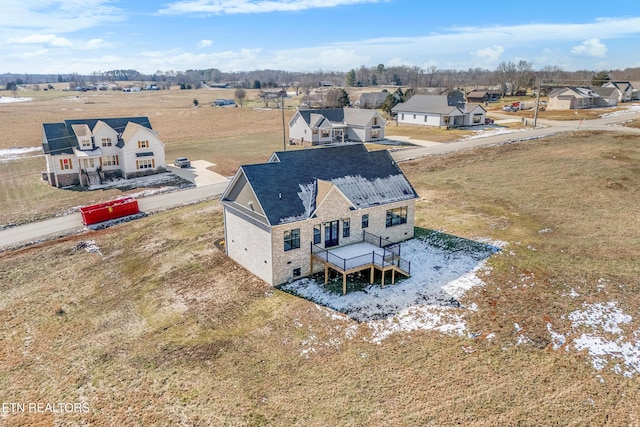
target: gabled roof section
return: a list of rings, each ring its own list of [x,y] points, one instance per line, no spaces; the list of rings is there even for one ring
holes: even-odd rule
[[[616,94],[616,88],[614,87],[603,87],[596,86],[591,88],[591,90],[599,95],[599,96],[609,98]]]
[[[426,113],[449,114],[454,110],[459,108],[455,105],[451,105],[450,98],[446,95],[414,95],[406,102],[398,104],[392,108],[392,111],[397,112],[420,113],[424,114]]]
[[[110,118],[102,119],[98,118],[90,119],[82,119],[66,120],[62,123],[47,123],[43,124],[43,131],[44,135],[43,142],[43,149],[45,154],[73,154],[73,148],[78,146],[74,128],[82,128],[84,126],[91,130],[95,129],[97,123],[101,121],[113,129],[119,134],[123,133],[128,123],[132,122],[151,130],[151,125],[147,117],[129,117],[127,118]],[[118,147],[122,146],[119,141]]]
[[[138,131],[142,128],[144,129],[144,127],[139,125],[139,124],[133,122],[129,122],[122,133],[122,139],[126,142],[128,142],[131,137]]]
[[[368,125],[371,121],[374,116],[376,116],[377,112],[373,110],[350,108],[344,108],[344,117],[345,123],[350,125],[363,127]]]
[[[633,85],[628,81],[610,81],[606,83],[602,86],[611,85],[617,88],[622,92],[626,91],[631,90],[633,89]]]
[[[344,109],[340,108],[336,108],[332,109],[318,109],[300,110],[298,111],[307,124],[312,127],[317,125],[316,124],[320,119],[318,116],[324,117],[325,118],[332,122],[344,122]]]
[[[336,186],[356,208],[361,208],[417,198],[417,194],[400,169],[387,151],[370,152],[361,144],[349,144],[338,146],[276,152],[271,158],[269,163],[242,166],[242,170],[270,224],[277,225],[310,218],[316,207],[319,189],[323,186],[322,181],[327,181]]]
[[[591,88],[587,87],[563,87],[554,89],[549,93],[549,97],[564,97],[589,98],[598,98],[599,94]]]

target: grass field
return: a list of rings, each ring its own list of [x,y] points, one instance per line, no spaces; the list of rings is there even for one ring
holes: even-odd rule
[[[637,208],[640,204],[640,148],[638,138],[612,133],[576,133],[556,138],[445,155],[401,164],[420,196],[415,225],[478,241],[486,239],[505,242],[502,252],[490,258],[481,277],[485,285],[471,289],[462,300],[467,309],[456,309],[466,324],[466,334],[445,335],[428,328],[391,334],[381,341],[374,340],[374,324],[356,322],[310,302],[271,288],[233,263],[212,243],[223,235],[221,205],[214,201],[177,209],[106,229],[0,254],[0,371],[0,388],[3,402],[86,402],[88,413],[54,414],[0,414],[0,426],[89,425],[366,426],[601,425],[624,426],[640,424],[640,368],[631,366],[631,379],[620,373],[621,355],[606,356],[600,370],[594,369],[592,356],[576,347],[574,339],[593,331],[568,316],[588,304],[613,303],[633,319],[618,324],[624,334],[603,330],[601,336],[627,343],[637,352],[640,273],[640,231]],[[99,252],[85,251],[86,241],[93,240]]]
[[[100,92],[22,91],[17,95],[33,99],[28,102],[0,104],[0,126],[3,130],[3,137],[0,141],[0,150],[21,147],[41,147],[43,123],[56,122],[74,118],[103,117],[148,116],[154,129],[158,131],[160,139],[164,142],[167,161],[180,156],[205,160],[215,164],[213,170],[226,176],[234,174],[240,164],[265,161],[272,152],[283,148],[282,111],[247,108],[212,108],[209,103],[219,97],[233,98],[233,90],[216,90],[202,89],[182,91],[178,90],[129,93],[114,91]],[[72,207],[105,200],[123,193],[117,190],[93,192],[78,192],[56,189],[41,180],[41,172],[47,170],[43,156],[26,158],[0,164],[0,225],[22,223],[63,213]],[[286,123],[293,114],[291,108],[284,111]],[[1,96],[13,96],[12,92],[0,91]],[[199,107],[193,107],[193,98],[199,99]],[[257,91],[248,91],[251,98]]]

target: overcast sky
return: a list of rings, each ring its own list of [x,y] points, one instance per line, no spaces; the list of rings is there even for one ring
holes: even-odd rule
[[[161,71],[216,68],[222,71],[248,71],[258,69],[278,69],[292,71],[344,71],[364,65],[404,65],[442,69],[495,68],[502,61],[530,61],[536,70],[552,64],[568,71],[621,69],[640,66],[640,5],[628,0],[597,3],[540,0],[533,2],[508,1],[358,0],[178,0],[170,2],[141,0],[3,0],[0,6],[0,73],[87,73],[117,69],[135,69],[144,73]]]

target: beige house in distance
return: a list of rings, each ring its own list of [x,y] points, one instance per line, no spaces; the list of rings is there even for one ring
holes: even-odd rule
[[[615,106],[618,102],[616,89],[610,87],[560,87],[552,90],[549,94],[549,99],[547,107],[548,110],[566,110],[596,108],[603,108]]]
[[[384,273],[391,272],[392,283],[396,273],[410,275],[410,264],[401,257],[399,242],[413,237],[416,192],[387,151],[369,152],[361,143],[274,153],[267,163],[241,166],[221,198],[224,208],[225,242],[226,253],[238,263],[269,284],[276,286],[324,270],[326,280],[330,269],[343,274],[343,292],[346,293],[346,276],[356,271],[371,271],[371,283],[376,271]]]

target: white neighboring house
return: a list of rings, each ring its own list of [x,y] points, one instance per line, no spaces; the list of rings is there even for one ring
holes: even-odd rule
[[[87,186],[97,184],[106,179],[116,177],[130,178],[149,175],[166,171],[164,144],[157,136],[157,132],[153,130],[147,116],[126,118],[88,119],[66,120],[61,123],[43,123],[43,138],[42,142],[47,168],[46,178],[52,186],[60,187],[75,185]]]
[[[481,125],[485,124],[486,112],[485,108],[481,104],[467,103],[465,106],[465,113],[466,113],[464,126],[472,126]]]
[[[618,93],[618,102],[621,103],[625,102],[629,102],[633,100],[634,90],[632,84],[628,81],[610,81],[602,85],[602,87],[611,87],[616,89]]]
[[[397,123],[448,128],[455,127],[478,125],[484,124],[484,119],[486,111],[481,105],[467,105],[457,97],[445,95],[414,95],[408,101],[398,104],[391,109],[396,116]]]
[[[356,142],[371,142],[385,139],[384,131],[385,122],[381,115],[375,110],[368,110],[344,107],[333,109],[318,109],[298,110],[289,122],[289,143],[314,146],[333,143]]]

